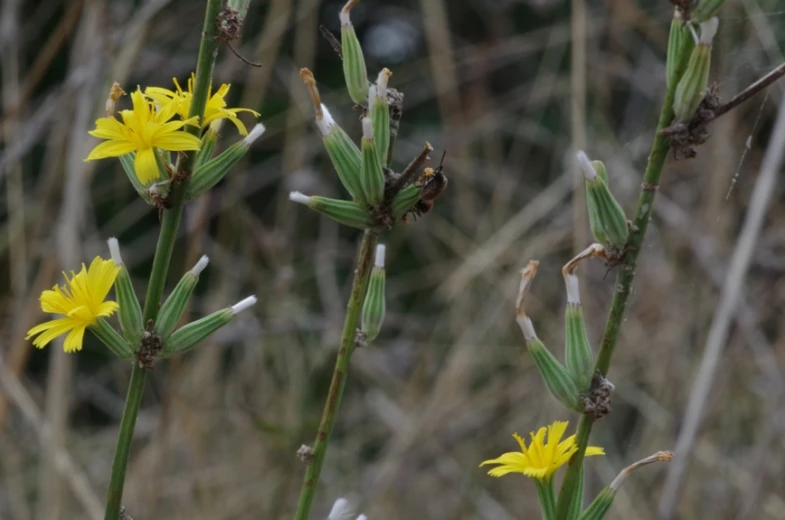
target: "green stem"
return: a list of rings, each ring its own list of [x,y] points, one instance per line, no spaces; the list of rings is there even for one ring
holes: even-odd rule
[[[358,322],[372,268],[378,235],[367,229],[362,239],[350,297],[347,306],[346,316],[340,345],[332,378],[317,435],[313,447],[312,457],[306,469],[294,520],[307,520],[313,501],[320,474],[345,387],[349,364],[355,345]]]
[[[555,495],[553,478],[552,476],[543,481],[539,479],[535,479],[536,486],[541,507],[542,516],[543,520],[553,520],[555,513]]]
[[[116,447],[107,496],[105,520],[119,520],[124,484],[132,438],[145,384],[146,369],[134,361]],[[175,184],[170,195],[171,208],[164,212],[160,233],[155,253],[143,311],[143,319],[145,323],[156,318],[163,293],[169,267],[184,206],[185,182]],[[198,58],[196,77],[189,115],[203,117],[212,78],[212,71],[215,61],[218,47],[216,19],[222,5],[221,0],[208,0]],[[182,163],[179,172],[188,172],[197,152],[190,152]],[[186,130],[199,137],[201,131],[199,127],[186,126]]]
[[[668,136],[661,135],[661,131],[670,125],[673,119],[672,107],[676,88],[678,82],[674,81],[669,87],[661,110],[640,193],[635,218],[632,223],[632,229],[625,248],[627,252],[617,275],[615,290],[594,370],[594,374],[599,371],[603,376],[607,374],[623,320],[635,275],[636,266],[652,213],[655,196],[658,189],[663,166],[670,148]],[[581,415],[575,440],[579,449],[571,459],[560,490],[555,520],[568,520],[571,503],[580,479],[580,474],[593,423],[588,415]],[[689,48],[679,58],[679,66],[675,77],[681,77],[688,62]]]

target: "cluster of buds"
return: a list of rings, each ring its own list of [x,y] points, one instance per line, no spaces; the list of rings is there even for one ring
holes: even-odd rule
[[[362,49],[349,15],[359,0],[350,0],[340,12],[341,32],[341,52],[345,82],[350,97],[362,113],[361,120],[362,136],[359,147],[335,120],[326,106],[322,104],[314,76],[310,70],[302,69],[300,74],[309,93],[314,107],[316,124],[321,134],[325,148],[343,186],[352,200],[342,200],[291,192],[290,199],[323,214],[344,225],[364,230],[371,229],[378,230],[389,229],[395,222],[405,220],[408,213],[421,214],[427,211],[446,185],[446,177],[440,172],[442,190],[431,196],[433,184],[426,172],[415,179],[417,170],[428,158],[427,153],[433,150],[427,142],[420,161],[415,161],[400,174],[389,168],[393,138],[399,120],[401,95],[388,87],[391,71],[385,68],[377,75],[375,82],[369,82]],[[390,100],[396,100],[393,107]]]
[[[118,316],[124,339],[131,353],[135,354],[140,363],[149,364],[155,358],[165,358],[180,354],[192,349],[234,318],[240,312],[256,304],[256,296],[251,296],[230,307],[222,309],[202,318],[177,328],[187,308],[202,271],[207,267],[209,261],[207,256],[202,256],[193,268],[184,275],[161,307],[157,317],[153,323],[144,324],[140,303],[136,296],[131,283],[130,277],[122,259],[117,239],[111,238],[108,242],[112,261],[120,269],[114,285],[118,305]]]
[[[678,82],[674,96],[673,109],[677,122],[686,123],[690,122],[707,93],[708,82],[711,62],[712,42],[718,28],[718,18],[711,18],[700,24],[700,36],[690,55],[689,61],[683,74]]]

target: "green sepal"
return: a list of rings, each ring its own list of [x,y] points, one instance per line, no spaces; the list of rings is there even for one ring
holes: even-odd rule
[[[194,348],[217,330],[231,321],[234,316],[231,308],[226,308],[184,326],[174,332],[164,343],[162,353],[162,357],[167,357],[186,352]]]
[[[201,165],[211,159],[218,137],[218,133],[213,124],[210,124],[207,130],[201,139],[201,145],[199,149],[196,153],[193,165],[193,170],[198,170]]]
[[[412,184],[399,191],[395,196],[391,204],[391,211],[392,215],[396,220],[402,217],[415,206],[420,197],[420,188]]]
[[[552,395],[569,409],[581,413],[584,411],[579,400],[579,388],[566,369],[548,350],[545,346],[537,337],[526,340],[527,349],[532,357],[538,370],[542,376],[547,387]]]
[[[363,204],[366,203],[362,188],[360,176],[362,159],[362,154],[360,150],[342,128],[335,123],[331,126],[329,131],[323,138],[324,144],[332,163],[335,168],[341,182],[356,202]]]
[[[348,92],[351,98],[355,103],[363,105],[367,101],[369,85],[363,52],[353,26],[350,22],[341,24],[341,37],[344,75]]]
[[[701,24],[701,37],[699,42],[692,51],[686,68],[676,88],[674,95],[673,110],[677,121],[685,124],[690,122],[706,94],[710,71],[712,47],[711,42],[716,32],[718,23],[715,17]]]
[[[118,319],[124,336],[132,345],[139,346],[145,329],[143,322],[142,310],[139,301],[133,288],[130,276],[124,264],[121,264],[114,286],[115,293],[119,307],[118,312]]]
[[[214,158],[203,163],[193,171],[190,181],[187,185],[186,200],[192,200],[197,198],[216,185],[229,171],[238,162],[244,157],[250,147],[243,138],[229,147],[223,152]]]
[[[565,362],[567,370],[581,391],[588,390],[593,372],[593,352],[586,332],[583,313],[581,305],[568,302],[565,313]]]
[[[666,85],[676,84],[680,79],[680,74],[678,69],[680,57],[696,46],[689,27],[682,18],[680,9],[676,8],[670,29],[666,61]]]
[[[596,241],[606,247],[623,248],[629,236],[629,227],[623,210],[610,191],[607,185],[599,174],[596,178],[586,181],[587,205],[590,227]]]
[[[359,204],[354,202],[317,196],[311,196],[307,206],[312,209],[321,213],[344,225],[361,229],[367,229],[376,225],[376,221],[370,214],[367,209]]]
[[[389,105],[386,93],[386,85],[382,85],[382,91],[379,90],[379,82],[385,83],[391,74],[389,70],[385,69],[380,73],[380,77],[375,87],[371,87],[370,92],[373,95],[369,102],[371,106],[371,116],[373,123],[374,133],[374,137],[378,155],[382,163],[386,162],[390,143],[390,122]]]
[[[122,359],[129,360],[133,359],[135,349],[105,320],[99,317],[95,324],[89,326],[88,328],[109,350]]]
[[[602,520],[612,505],[616,493],[608,487],[606,487],[598,494],[586,510],[579,516],[579,520]]]
[[[362,309],[361,318],[361,328],[367,342],[372,342],[378,335],[381,329],[385,315],[385,271],[384,267],[374,266],[371,273],[368,288]]]
[[[136,174],[134,162],[135,158],[135,151],[130,153],[119,156],[119,160],[128,179],[137,193],[149,204],[153,203],[152,199],[148,190],[139,180]]]
[[[361,165],[360,180],[364,198],[367,204],[373,207],[377,207],[382,201],[384,194],[384,177],[381,160],[378,154],[373,135],[373,129],[372,122],[367,118],[363,121],[364,131],[369,129],[370,137],[363,137],[361,143],[362,161]]]
[[[164,341],[170,336],[180,320],[187,306],[195,287],[196,287],[199,277],[188,270],[181,279],[175,288],[161,307],[155,322],[155,331]]]

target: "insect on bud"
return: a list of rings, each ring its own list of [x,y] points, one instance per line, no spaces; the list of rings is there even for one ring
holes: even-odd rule
[[[594,239],[606,248],[623,249],[629,236],[629,227],[623,210],[610,191],[608,184],[608,176],[604,164],[599,161],[590,161],[583,151],[579,151],[576,156],[580,168],[586,179],[587,206],[590,226]]]
[[[712,41],[717,32],[718,24],[717,18],[712,18],[700,25],[701,32],[699,41],[692,51],[687,67],[676,88],[673,104],[674,113],[677,121],[686,124],[692,119],[706,94],[710,70],[711,61]]]
[[[384,320],[385,312],[385,271],[384,267],[385,259],[385,246],[380,244],[376,249],[376,254],[375,263],[370,276],[369,283],[361,315],[361,328],[367,342],[372,342],[378,335],[380,331]]]
[[[390,121],[389,106],[387,96],[387,86],[389,78],[392,74],[389,70],[385,68],[379,73],[376,84],[371,86],[369,90],[369,102],[371,109],[377,153],[382,163],[386,161],[388,154],[390,139]]]
[[[571,273],[563,272],[567,291],[567,303],[565,313],[565,359],[567,371],[578,386],[581,391],[588,389],[593,371],[593,355],[591,346],[586,332],[583,313],[580,301],[578,277]]]
[[[109,238],[108,243],[112,260],[120,269],[116,278],[114,286],[116,296],[119,306],[118,313],[118,317],[124,337],[132,344],[138,347],[140,343],[144,330],[141,306],[133,288],[130,276],[121,258],[118,240],[115,238]]]
[[[362,159],[360,177],[361,185],[365,201],[370,205],[374,207],[380,204],[384,195],[384,175],[382,170],[382,166],[375,143],[374,134],[374,127],[370,118],[366,117],[362,119],[363,135],[361,143]]]
[[[687,52],[695,46],[695,42],[690,32],[690,27],[685,23],[681,9],[677,7],[674,11],[674,14],[670,28],[666,62],[666,81],[667,86],[678,83],[683,71],[678,69],[680,58]]]
[[[341,224],[361,229],[367,229],[376,225],[376,221],[370,214],[366,208],[354,202],[329,198],[318,196],[307,196],[299,192],[291,192],[289,196],[290,200],[304,205],[331,218]]]
[[[351,99],[358,104],[364,104],[367,100],[369,85],[363,52],[350,18],[350,11],[360,0],[349,0],[340,12],[342,52],[343,56],[343,67],[346,85]]]

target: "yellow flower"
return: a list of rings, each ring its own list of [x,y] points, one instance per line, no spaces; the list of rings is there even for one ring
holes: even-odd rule
[[[131,94],[133,110],[121,110],[122,123],[114,117],[106,117],[96,120],[96,129],[89,132],[90,135],[108,140],[97,145],[84,161],[113,157],[117,157],[136,151],[134,164],[137,177],[143,185],[159,178],[160,174],[154,148],[171,151],[199,150],[200,139],[180,129],[185,125],[195,122],[197,118],[180,121],[168,121],[177,113],[170,107],[162,107],[157,111],[153,109],[153,105],[145,99],[139,88]]]
[[[61,314],[65,317],[46,322],[31,328],[25,339],[37,335],[32,344],[41,349],[58,336],[68,333],[64,343],[64,351],[71,352],[81,350],[83,338],[86,327],[96,324],[99,317],[107,317],[113,314],[119,307],[115,301],[104,301],[120,269],[113,261],[96,257],[86,269],[83,263],[80,273],[71,272],[71,279],[63,272],[67,283],[61,287],[56,285],[53,289],[44,291],[40,298],[42,310],[47,313]]]
[[[480,466],[488,464],[496,464],[500,466],[490,469],[488,474],[495,477],[500,477],[509,473],[520,473],[539,480],[546,480],[561,466],[568,462],[577,449],[574,434],[563,441],[561,439],[567,427],[567,422],[557,422],[547,427],[547,442],[546,439],[546,427],[540,428],[536,434],[530,432],[531,442],[528,448],[523,440],[517,433],[513,435],[520,445],[521,452],[510,452],[502,454],[499,458],[482,462]],[[589,446],[586,450],[586,456],[603,455],[605,451],[601,448]]]
[[[205,128],[213,121],[221,119],[227,119],[232,122],[243,136],[248,134],[246,127],[236,115],[240,112],[249,112],[259,118],[259,113],[253,110],[245,108],[227,108],[225,98],[230,88],[230,84],[223,84],[213,95],[210,88],[201,127]],[[195,77],[193,72],[188,82],[188,92],[183,91],[176,78],[172,78],[176,88],[176,91],[158,87],[148,87],[145,91],[145,95],[156,102],[162,109],[166,108],[174,111],[184,120],[188,117],[192,96]]]

